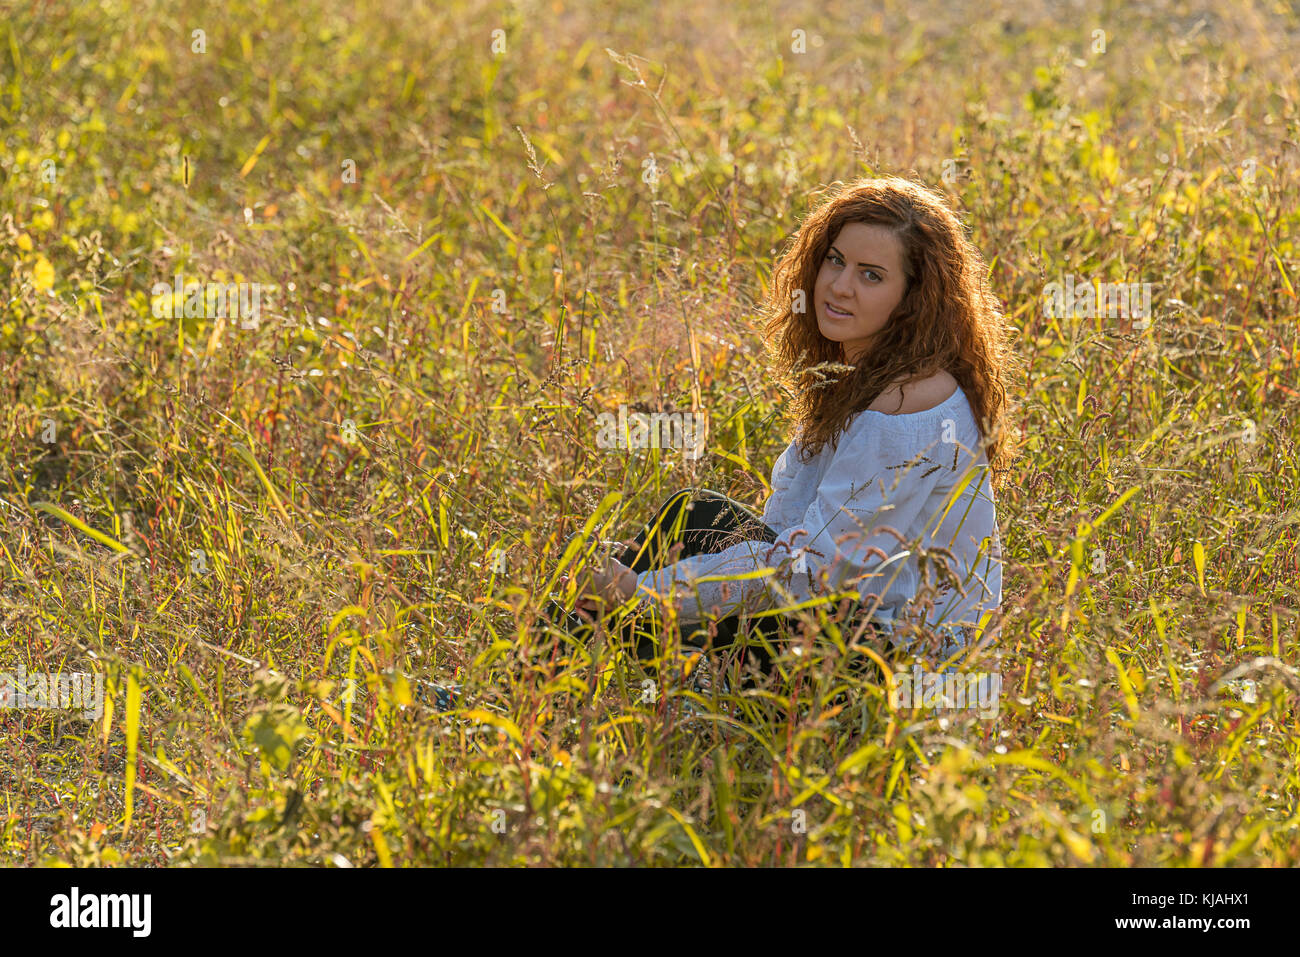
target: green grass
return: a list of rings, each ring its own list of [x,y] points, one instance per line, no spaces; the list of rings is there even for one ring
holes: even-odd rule
[[[1024,2],[956,14],[945,4],[890,3],[881,15],[814,5],[775,15],[747,5],[608,5],[601,16],[546,2],[525,17],[507,5],[264,3],[102,2],[14,3],[0,25],[0,283],[0,671],[102,671],[110,700],[102,722],[39,709],[0,711],[0,860],[12,864],[426,865],[431,864],[1300,865],[1296,701],[1300,419],[1296,77],[1289,65],[1299,17],[1263,2],[1204,15],[1111,2],[1085,22]],[[1006,561],[1002,653],[971,665],[1003,673],[1002,709],[994,721],[891,709],[879,684],[850,677],[825,610],[768,688],[688,709],[671,679],[647,702],[638,665],[604,646],[566,649],[531,624],[552,587],[563,543],[599,510],[601,537],[630,535],[674,489],[699,482],[762,508],[770,466],[786,441],[782,392],[766,371],[757,313],[775,254],[823,183],[909,171],[949,193],[986,258],[1031,370],[1015,392],[1026,446],[998,499]],[[623,403],[709,410],[710,452],[697,463],[596,449],[595,414]],[[151,287],[186,279],[279,284],[255,330],[224,319],[153,317]],[[1153,284],[1154,321],[1045,317],[1040,291],[1066,273]],[[469,697],[458,713],[435,715],[426,684],[457,681]],[[491,572],[494,547],[507,548],[507,572]]]

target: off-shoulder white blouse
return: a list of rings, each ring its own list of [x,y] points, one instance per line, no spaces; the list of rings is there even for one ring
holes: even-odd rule
[[[951,397],[931,409],[896,416],[868,409],[856,414],[839,437],[837,450],[828,443],[808,463],[800,463],[794,439],[775,463],[763,519],[779,535],[775,544],[745,540],[715,553],[698,555],[637,576],[642,605],[675,600],[682,623],[698,622],[708,613],[735,614],[743,602],[750,610],[790,608],[824,592],[820,573],[827,571],[827,585],[836,592],[856,589],[865,601],[882,596],[874,618],[888,626],[916,596],[922,573],[920,555],[884,528],[893,528],[908,544],[948,549],[953,559],[931,551],[928,561],[945,563],[957,577],[965,596],[928,567],[926,576],[942,588],[926,621],[931,627],[976,625],[982,613],[1001,606],[1002,552],[987,458],[979,443],[981,434],[965,392],[959,386]]]

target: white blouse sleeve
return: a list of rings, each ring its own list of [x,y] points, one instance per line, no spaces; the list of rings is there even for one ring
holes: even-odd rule
[[[770,527],[777,530],[783,529],[802,518],[801,512],[791,515],[789,504],[792,494],[792,485],[798,473],[797,449],[793,441],[785,450],[775,463],[770,477],[771,492],[764,506],[763,521]]]
[[[853,586],[902,548],[898,538],[883,529],[887,526],[902,530],[911,525],[927,501],[930,491],[948,470],[941,465],[943,446],[937,435],[883,427],[876,416],[858,415],[843,433],[814,497],[804,514],[779,531],[776,544],[747,540],[715,553],[694,556],[638,576],[638,593],[661,602],[673,592],[678,598],[679,618],[685,622],[699,621],[712,610],[720,616],[738,612],[743,605],[751,610],[792,606],[784,591],[797,603],[811,599],[822,570],[829,570],[829,587],[836,590]],[[880,574],[879,584],[859,585],[859,591],[885,593],[893,567],[892,561]],[[733,581],[695,581],[703,577],[734,577],[748,574],[754,576]],[[773,574],[760,574],[765,569],[779,569]]]

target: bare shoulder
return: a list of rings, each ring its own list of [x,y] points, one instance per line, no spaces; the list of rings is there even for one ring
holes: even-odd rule
[[[925,411],[941,404],[954,394],[958,385],[957,380],[945,369],[932,376],[907,383],[896,383],[882,393],[867,409],[874,411],[897,415]]]

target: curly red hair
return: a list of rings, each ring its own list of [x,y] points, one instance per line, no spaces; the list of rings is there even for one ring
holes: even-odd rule
[[[810,211],[774,268],[764,335],[778,375],[794,387],[795,395],[789,411],[800,437],[800,457],[806,461],[830,441],[833,449],[851,417],[869,406],[888,387],[947,370],[960,384],[980,425],[994,488],[1018,452],[1015,432],[1005,427],[1009,412],[1009,373],[1023,362],[1012,348],[1011,329],[987,283],[988,270],[979,251],[967,240],[965,228],[940,194],[904,178],[886,177],[830,184],[830,196]],[[840,229],[851,221],[889,228],[902,244],[906,292],[857,365],[847,366],[842,344],[822,336],[810,304],[820,267]]]

